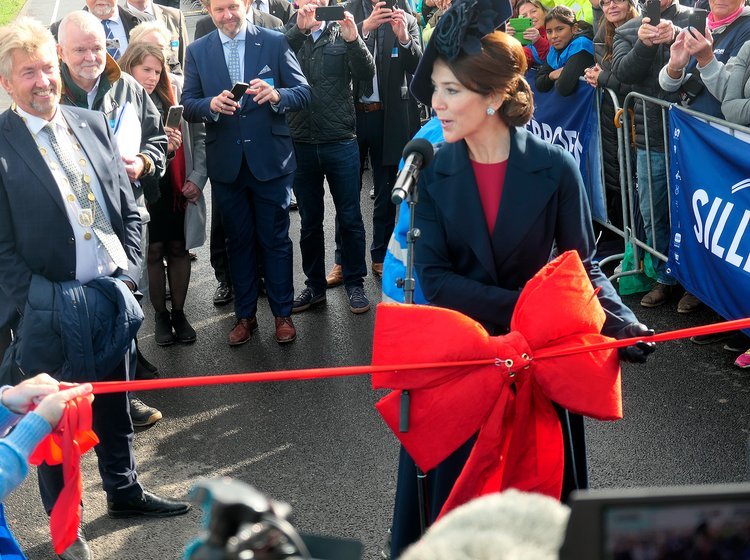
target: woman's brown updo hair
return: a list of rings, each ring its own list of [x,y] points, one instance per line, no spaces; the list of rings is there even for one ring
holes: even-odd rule
[[[527,69],[527,63],[523,48],[518,40],[503,32],[496,31],[481,38],[482,50],[481,54],[473,55],[460,54],[454,61],[446,63],[461,84],[470,90],[484,96],[499,94],[503,100],[498,114],[508,126],[524,126],[532,118],[534,109],[532,92],[524,76]]]

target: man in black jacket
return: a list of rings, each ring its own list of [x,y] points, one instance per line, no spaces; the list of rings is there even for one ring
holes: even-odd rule
[[[369,151],[375,192],[372,240],[370,251],[373,275],[381,276],[387,246],[394,228],[396,207],[391,202],[390,198],[403,148],[419,128],[418,105],[407,89],[422,53],[419,31],[416,20],[401,0],[391,3],[374,0],[349,0],[342,5],[351,12],[360,29],[360,34],[376,62],[376,73],[373,79],[354,81],[354,97],[357,120],[357,135],[361,162]]]
[[[658,78],[659,72],[669,59],[670,47],[680,27],[686,26],[690,9],[679,5],[678,0],[661,0],[660,24],[652,26],[646,17],[633,18],[616,29],[613,49],[612,72],[620,82],[633,84],[634,91],[649,96],[674,101],[678,100],[675,94],[668,94],[660,88]],[[639,201],[647,238],[647,243],[666,256],[668,251],[670,231],[665,152],[662,113],[661,108],[652,103],[646,105],[646,120],[643,119],[642,101],[635,101],[635,135]],[[642,298],[641,305],[645,307],[657,307],[667,302],[677,282],[666,272],[666,263],[655,257],[656,282],[650,292]],[[645,150],[646,136],[649,143],[649,152]]]
[[[305,110],[288,114],[297,162],[294,184],[301,220],[300,246],[307,287],[294,300],[292,312],[300,312],[326,300],[325,250],[323,225],[324,215],[324,177],[328,180],[335,207],[341,240],[341,260],[344,282],[351,311],[356,314],[365,313],[371,308],[363,289],[363,279],[367,272],[365,256],[365,233],[361,213],[359,195],[360,158],[356,135],[356,121],[351,81],[371,81],[375,71],[375,63],[363,40],[359,36],[353,16],[348,12],[342,21],[316,21],[315,8],[328,5],[328,0],[297,0],[301,8],[289,23],[286,35],[312,88],[312,102]]]

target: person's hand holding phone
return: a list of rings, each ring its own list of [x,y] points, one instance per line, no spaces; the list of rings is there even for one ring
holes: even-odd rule
[[[375,4],[369,17],[362,22],[362,32],[365,37],[382,25],[391,22],[391,18],[393,11],[390,7],[389,8],[383,0]]]
[[[319,28],[323,24],[315,19],[315,11],[317,7],[316,3],[311,2],[300,8],[297,12],[297,16],[296,23],[299,29],[304,32],[311,31],[315,28]]]
[[[238,101],[233,98],[232,93],[228,90],[223,90],[220,94],[211,99],[209,106],[212,112],[227,115],[233,115],[234,113],[239,107]]]
[[[174,152],[178,150],[182,144],[182,137],[181,132],[179,128],[164,127],[164,129],[168,139],[168,152]]]
[[[410,40],[406,19],[406,12],[401,9],[395,8],[392,12],[390,22],[393,32],[400,44],[407,44]]]
[[[341,35],[345,42],[350,43],[358,39],[358,32],[354,18],[352,14],[348,12],[345,12],[344,19],[340,21]]]
[[[523,38],[534,44],[538,41],[541,36],[539,30],[534,27],[528,27],[523,33]]]
[[[711,32],[707,24],[701,34],[697,29],[690,27],[685,30],[685,47],[687,51],[691,56],[695,57],[700,67],[705,67],[714,58],[713,49],[713,40]]]

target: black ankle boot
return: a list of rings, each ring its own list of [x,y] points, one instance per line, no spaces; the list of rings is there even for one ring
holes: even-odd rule
[[[155,342],[161,346],[167,346],[173,344],[175,340],[172,331],[172,325],[170,316],[170,312],[165,310],[166,311],[155,313]]]
[[[192,343],[196,341],[197,336],[195,331],[190,324],[185,316],[184,312],[181,310],[173,310],[171,314],[171,323],[175,333],[174,339],[178,342],[185,343]]]

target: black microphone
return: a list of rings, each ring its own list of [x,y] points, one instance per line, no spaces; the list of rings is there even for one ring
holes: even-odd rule
[[[407,143],[402,153],[405,163],[397,178],[396,182],[391,195],[391,200],[394,204],[398,205],[406,199],[416,182],[422,168],[426,167],[431,161],[434,155],[433,145],[427,140],[423,138],[416,138]]]

